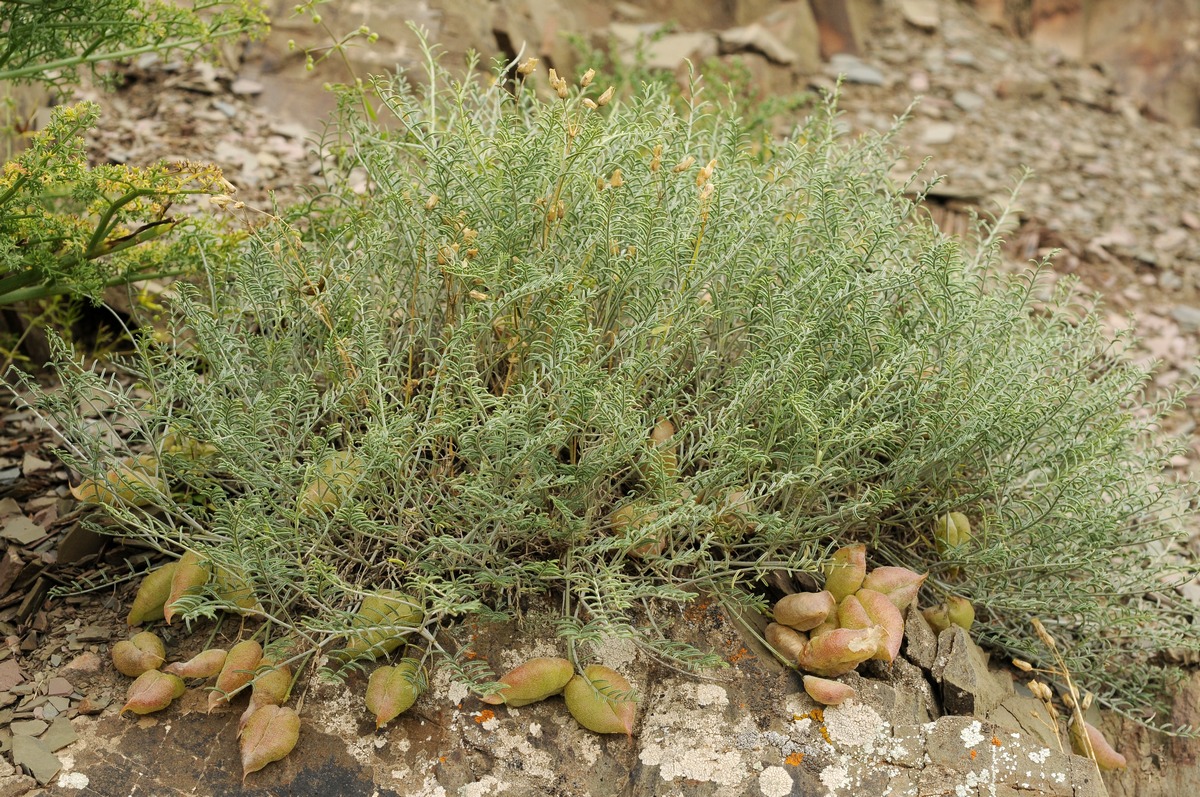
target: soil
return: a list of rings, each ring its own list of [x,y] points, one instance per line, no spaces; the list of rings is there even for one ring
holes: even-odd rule
[[[1007,237],[1005,268],[1048,257],[1053,280],[1071,276],[1102,296],[1113,329],[1132,328],[1140,338],[1136,356],[1159,361],[1153,388],[1163,391],[1197,378],[1200,325],[1200,131],[1143,119],[1103,72],[1055,57],[989,28],[958,4],[943,3],[941,24],[932,31],[916,29],[895,12],[879,18],[862,61],[878,69],[883,85],[843,83],[840,104],[848,134],[887,128],[922,95],[898,139],[906,152],[896,174],[949,175],[930,192],[929,210],[945,230],[964,233],[973,213],[993,214],[1023,168],[1033,169],[1017,200],[1019,223]],[[78,740],[60,749],[61,773],[47,780],[46,794],[243,794],[233,730],[240,708],[204,715],[194,696],[187,697],[180,713],[132,720],[115,715],[128,683],[108,663],[110,643],[128,636],[124,615],[132,595],[131,581],[70,597],[51,596],[50,590],[148,560],[148,553],[87,531],[66,486],[68,475],[50,453],[55,441],[32,415],[6,398],[0,417],[0,524],[8,540],[0,568],[0,750],[10,751],[10,723],[71,718]],[[139,163],[165,159],[211,160],[222,166],[253,215],[300,195],[322,168],[311,141],[318,121],[307,109],[329,107],[325,95],[293,96],[288,117],[269,112],[255,99],[272,88],[237,73],[259,74],[252,63],[219,67],[166,64],[148,56],[125,68],[124,87],[112,94],[83,90],[101,102],[106,115],[89,148],[94,160]],[[376,734],[365,713],[351,706],[345,687],[317,684],[300,700],[317,716],[277,780],[286,790],[252,783],[246,794],[429,794],[456,762],[437,761],[442,738],[471,714],[419,710],[402,720],[404,743]],[[1195,478],[1200,472],[1200,395],[1191,395],[1163,430],[1183,444],[1173,464],[1178,476]],[[235,620],[219,628],[169,629],[166,642],[176,658],[236,633]],[[1158,553],[1194,564],[1200,551],[1200,524],[1194,523],[1191,536]],[[0,759],[0,795],[17,795],[37,785]],[[739,655],[737,640],[724,623],[722,643],[751,677],[776,678]],[[1176,756],[1182,766],[1195,749],[1140,737],[1130,743]],[[497,656],[521,641],[498,635],[479,653]],[[1116,781],[1109,785],[1122,795],[1159,793]],[[1200,601],[1200,582],[1181,586],[1182,597]],[[437,762],[427,771],[410,771],[405,759]],[[133,301],[113,295],[122,310],[135,313]],[[833,77],[816,77],[814,86],[833,87]],[[617,740],[601,742],[620,759]]]

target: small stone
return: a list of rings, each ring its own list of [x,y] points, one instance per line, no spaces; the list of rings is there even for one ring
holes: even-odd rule
[[[214,108],[218,111],[225,117],[229,119],[235,118],[238,114],[238,109],[232,104],[219,100],[214,100],[213,104]]]
[[[245,78],[239,78],[233,81],[230,89],[233,94],[238,95],[256,95],[262,93],[263,89],[263,84],[257,81]]]
[[[1180,222],[1186,227],[1192,230],[1200,230],[1200,215],[1189,211],[1182,211],[1180,215]]]
[[[954,139],[957,133],[957,126],[952,123],[946,122],[936,122],[927,126],[921,135],[921,139],[922,143],[932,145],[941,145],[949,143]]]
[[[961,66],[976,66],[977,62],[975,57],[970,51],[959,49],[954,49],[947,53],[946,58],[950,63]]]
[[[847,82],[869,85],[883,85],[885,81],[883,73],[877,68],[867,64],[855,56],[845,53],[839,53],[831,56],[826,72],[832,76],[843,76]]]
[[[111,697],[105,696],[93,697],[89,696],[82,699],[76,708],[80,715],[93,715],[98,714],[105,710],[112,702]]]
[[[1172,310],[1172,316],[1179,325],[1181,330],[1187,332],[1195,332],[1200,330],[1200,308],[1186,305],[1176,305]]]
[[[49,724],[41,720],[18,720],[11,723],[10,729],[15,736],[38,736],[48,730]]]
[[[63,668],[64,671],[77,672],[87,674],[91,674],[99,672],[102,666],[102,661],[96,653],[88,651],[79,655],[75,658]]]
[[[54,467],[53,463],[40,459],[31,452],[26,452],[23,459],[22,469],[25,474],[35,473],[50,469]]]
[[[908,86],[914,93],[923,94],[929,91],[931,85],[928,73],[923,71],[916,71],[909,77]]]
[[[13,763],[26,769],[40,785],[45,785],[50,782],[61,769],[61,762],[40,740],[27,736],[14,735],[13,739],[12,752]]]
[[[906,22],[922,30],[929,31],[934,31],[939,27],[940,17],[937,0],[900,0],[900,10]]]
[[[0,499],[0,518],[4,518],[12,515],[21,514],[22,510],[20,504],[10,497]]]
[[[0,690],[7,691],[12,691],[14,687],[24,682],[25,678],[16,659],[10,659],[0,663]]]
[[[717,34],[722,53],[734,53],[748,51],[760,53],[773,63],[787,65],[795,63],[798,59],[797,54],[781,42],[770,32],[758,23],[730,29]]]
[[[959,90],[954,93],[952,98],[954,103],[962,110],[970,113],[975,112],[983,108],[986,104],[986,100],[981,96],[970,91],[964,90]]]
[[[73,685],[63,677],[54,677],[48,682],[45,693],[50,696],[63,696],[70,695],[74,690]]]
[[[6,519],[0,529],[0,536],[22,545],[28,545],[46,536],[44,528],[40,526],[24,515],[15,515]]]
[[[54,752],[73,743],[79,738],[69,719],[65,717],[58,717],[53,722],[40,740],[50,752]]]

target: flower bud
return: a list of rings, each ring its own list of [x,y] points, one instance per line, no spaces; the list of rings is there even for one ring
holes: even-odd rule
[[[591,83],[595,75],[595,69],[589,68],[580,79],[580,86],[584,88],[588,87]]]
[[[608,102],[612,99],[615,89],[611,86],[597,98],[596,102],[598,106],[602,107],[608,104]]]

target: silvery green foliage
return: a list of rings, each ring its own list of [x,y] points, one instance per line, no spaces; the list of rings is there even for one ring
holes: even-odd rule
[[[175,488],[155,512],[115,509],[123,531],[170,550],[186,544],[248,575],[271,619],[316,643],[331,643],[360,590],[393,585],[428,602],[427,628],[456,615],[511,615],[524,595],[550,592],[562,598],[561,634],[572,642],[614,631],[669,659],[699,666],[714,661],[629,618],[647,604],[713,594],[727,602],[762,607],[755,583],[774,568],[815,571],[827,546],[866,541],[871,562],[931,571],[925,599],[960,593],[975,601],[985,641],[1028,658],[1039,651],[1028,619],[1039,615],[1058,638],[1078,679],[1145,720],[1169,673],[1156,654],[1168,648],[1198,649],[1196,626],[1168,584],[1178,573],[1152,555],[1154,541],[1171,540],[1193,491],[1161,476],[1169,450],[1150,436],[1168,404],[1148,406],[1141,397],[1148,375],[1103,334],[1098,316],[1065,289],[1041,297],[1037,270],[1011,277],[989,272],[993,242],[963,243],[941,235],[892,178],[888,138],[837,139],[832,108],[820,108],[792,137],[765,150],[745,146],[736,120],[698,105],[679,111],[657,89],[595,111],[603,82],[544,100],[528,82],[454,81],[433,65],[422,89],[401,78],[377,83],[379,123],[364,118],[358,93],[324,144],[344,170],[290,220],[261,226],[235,261],[212,263],[207,286],[181,290],[169,343],[142,342],[137,393],[107,386],[131,441],[155,445]],[[99,382],[63,357],[64,392],[43,398],[87,468],[100,472],[120,453],[93,442],[73,409]],[[332,513],[301,511],[299,500],[334,450],[352,452],[349,494]],[[930,532],[935,518],[952,509],[970,515],[972,543],[939,556]],[[167,433],[216,447],[207,460],[161,450]],[[676,426],[673,463],[647,436],[664,417]],[[609,514],[633,501],[642,520],[613,529]],[[632,553],[659,541],[662,555]]]

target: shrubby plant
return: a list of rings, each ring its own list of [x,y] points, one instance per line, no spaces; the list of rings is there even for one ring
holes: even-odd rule
[[[1149,722],[1171,676],[1163,651],[1199,647],[1190,610],[1168,594],[1178,572],[1152,554],[1154,542],[1173,538],[1194,491],[1161,475],[1171,448],[1153,434],[1171,403],[1145,404],[1146,369],[1124,358],[1086,302],[1065,287],[1039,299],[1040,267],[1013,277],[991,272],[996,240],[961,242],[943,236],[891,178],[890,138],[838,139],[832,105],[821,107],[789,138],[751,155],[736,117],[696,101],[679,114],[659,87],[602,108],[603,82],[534,91],[542,78],[528,63],[511,92],[501,80],[452,81],[431,56],[429,74],[414,87],[405,76],[375,81],[382,124],[363,119],[355,90],[325,144],[343,169],[288,219],[263,224],[234,258],[212,258],[205,285],[179,287],[170,343],[141,339],[129,390],[84,366],[60,343],[61,390],[34,400],[62,429],[67,458],[90,478],[124,481],[125,492],[105,505],[122,533],[169,552],[193,551],[216,572],[238,573],[259,602],[235,604],[213,585],[174,604],[189,619],[236,607],[310,649],[343,650],[362,598],[392,589],[419,607],[406,656],[440,656],[477,685],[492,674],[441,646],[436,630],[460,616],[498,619],[519,613],[524,597],[549,592],[561,600],[560,634],[572,659],[577,642],[617,633],[664,660],[699,668],[717,656],[676,643],[633,615],[640,608],[713,594],[728,604],[765,610],[761,580],[774,569],[817,572],[831,547],[864,542],[874,563],[928,572],[928,597],[965,596],[978,610],[977,630],[989,644],[1036,660],[1039,648],[1028,618],[1039,615],[1058,639],[1070,671],[1111,705]],[[103,394],[124,444],[106,446],[75,408]],[[972,535],[950,546],[935,540],[936,521],[951,511],[970,516]],[[366,191],[351,191],[350,171],[366,173]]]

